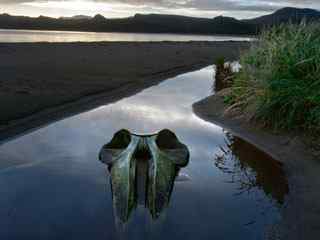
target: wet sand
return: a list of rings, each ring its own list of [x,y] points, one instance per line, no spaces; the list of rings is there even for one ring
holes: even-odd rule
[[[319,159],[312,154],[309,148],[304,145],[300,137],[295,135],[276,134],[262,129],[255,125],[246,121],[242,116],[236,115],[225,114],[226,106],[220,93],[207,98],[193,105],[194,112],[203,119],[221,126],[234,135],[243,139],[256,146],[284,164],[285,169],[289,183],[290,192],[288,196],[287,203],[283,210],[282,214],[283,218],[278,226],[274,226],[270,235],[272,239],[289,239],[293,240],[312,239],[317,239],[320,234],[320,202],[317,200],[320,199],[320,180],[319,176],[320,170],[320,164]]]
[[[100,105],[112,102],[131,95],[143,89],[166,79],[188,71],[197,69],[214,63],[216,59],[222,56],[229,60],[237,59],[240,51],[248,47],[249,42],[228,42],[117,42],[81,43],[0,43],[0,70],[1,74],[0,85],[0,141],[32,128],[41,126],[51,121],[57,120]]]

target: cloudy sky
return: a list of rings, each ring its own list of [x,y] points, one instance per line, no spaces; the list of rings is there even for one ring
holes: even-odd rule
[[[36,16],[43,15],[56,17],[63,16],[69,16],[82,14],[87,15],[94,15],[98,13],[102,14],[108,18],[133,16],[136,13],[157,13],[176,14],[203,17],[213,17],[219,15],[231,16],[239,18],[246,18],[253,17],[269,13],[275,10],[286,6],[301,7],[320,9],[320,0],[0,0],[0,12],[6,12],[10,14]]]

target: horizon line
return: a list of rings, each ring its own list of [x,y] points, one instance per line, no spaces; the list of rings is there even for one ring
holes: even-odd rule
[[[115,17],[109,18],[104,15],[100,13],[97,13],[93,15],[87,14],[89,15],[83,14],[77,14],[69,16],[63,16],[53,17],[46,15],[41,14],[36,16],[24,15],[18,15],[12,14],[5,12],[1,13],[0,14],[1,15],[8,15],[14,17],[21,17],[38,18],[43,17],[55,19],[67,18],[71,19],[75,17],[80,16],[86,17],[91,19],[97,16],[101,16],[105,18],[106,19],[124,19],[133,18],[137,15],[146,15],[144,16],[151,15],[174,16],[178,16],[194,18],[205,19],[213,19],[219,17],[227,17],[239,20],[247,19],[245,18],[239,18],[226,15],[217,15],[210,18],[208,17],[202,17],[185,15],[175,14],[152,13],[141,13],[137,12],[133,15],[131,15],[127,17]],[[262,14],[256,17],[250,18],[248,18],[248,19],[252,19],[257,18],[275,13],[280,10],[285,9],[309,10],[313,10],[319,12],[320,12],[320,9],[310,8],[306,8],[288,7],[284,7],[273,11],[271,11],[267,14]]]

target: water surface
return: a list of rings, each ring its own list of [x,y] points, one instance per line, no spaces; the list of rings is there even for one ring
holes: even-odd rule
[[[152,41],[228,41],[232,40],[237,41],[250,41],[253,39],[249,37],[225,36],[200,35],[178,34],[159,34],[137,33],[119,33],[83,32],[61,31],[49,31],[27,30],[12,30],[0,29],[0,42],[86,42],[109,41],[127,41],[131,42]]]
[[[198,71],[184,74],[143,91],[136,95],[122,100],[116,103],[100,107],[53,124],[0,146],[0,239],[156,239],[261,239],[281,218],[280,211],[289,190],[281,164],[239,139],[235,138],[220,127],[204,121],[197,117],[192,110],[192,104],[210,94],[214,72],[213,66]],[[113,210],[109,171],[97,158],[101,147],[112,139],[114,133],[123,128],[138,133],[153,133],[165,128],[174,131],[182,142],[188,146],[191,156],[189,164],[180,170],[180,175],[174,185],[168,208],[164,209],[156,220],[152,218],[141,200],[128,221],[119,227],[115,222]]]

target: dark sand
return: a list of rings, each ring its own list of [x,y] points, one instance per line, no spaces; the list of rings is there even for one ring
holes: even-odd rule
[[[114,42],[94,43],[0,43],[0,71],[1,75],[0,82],[0,141],[29,129],[43,125],[47,123],[97,106],[115,101],[130,95],[170,77],[214,63],[217,58],[223,56],[228,60],[234,60],[238,58],[240,50],[248,47],[249,42],[154,42],[146,43],[123,42],[119,43]]]
[[[308,240],[314,239],[318,239],[320,235],[320,175],[320,162],[302,142],[298,136],[278,135],[260,129],[253,124],[246,121],[243,117],[236,115],[225,115],[226,106],[223,101],[223,97],[219,93],[214,96],[209,97],[193,105],[195,113],[200,117],[223,127],[235,135],[246,140],[272,156],[283,163],[288,178],[290,190],[286,205],[282,211],[283,219],[280,225],[276,226],[270,234],[272,239]]]

